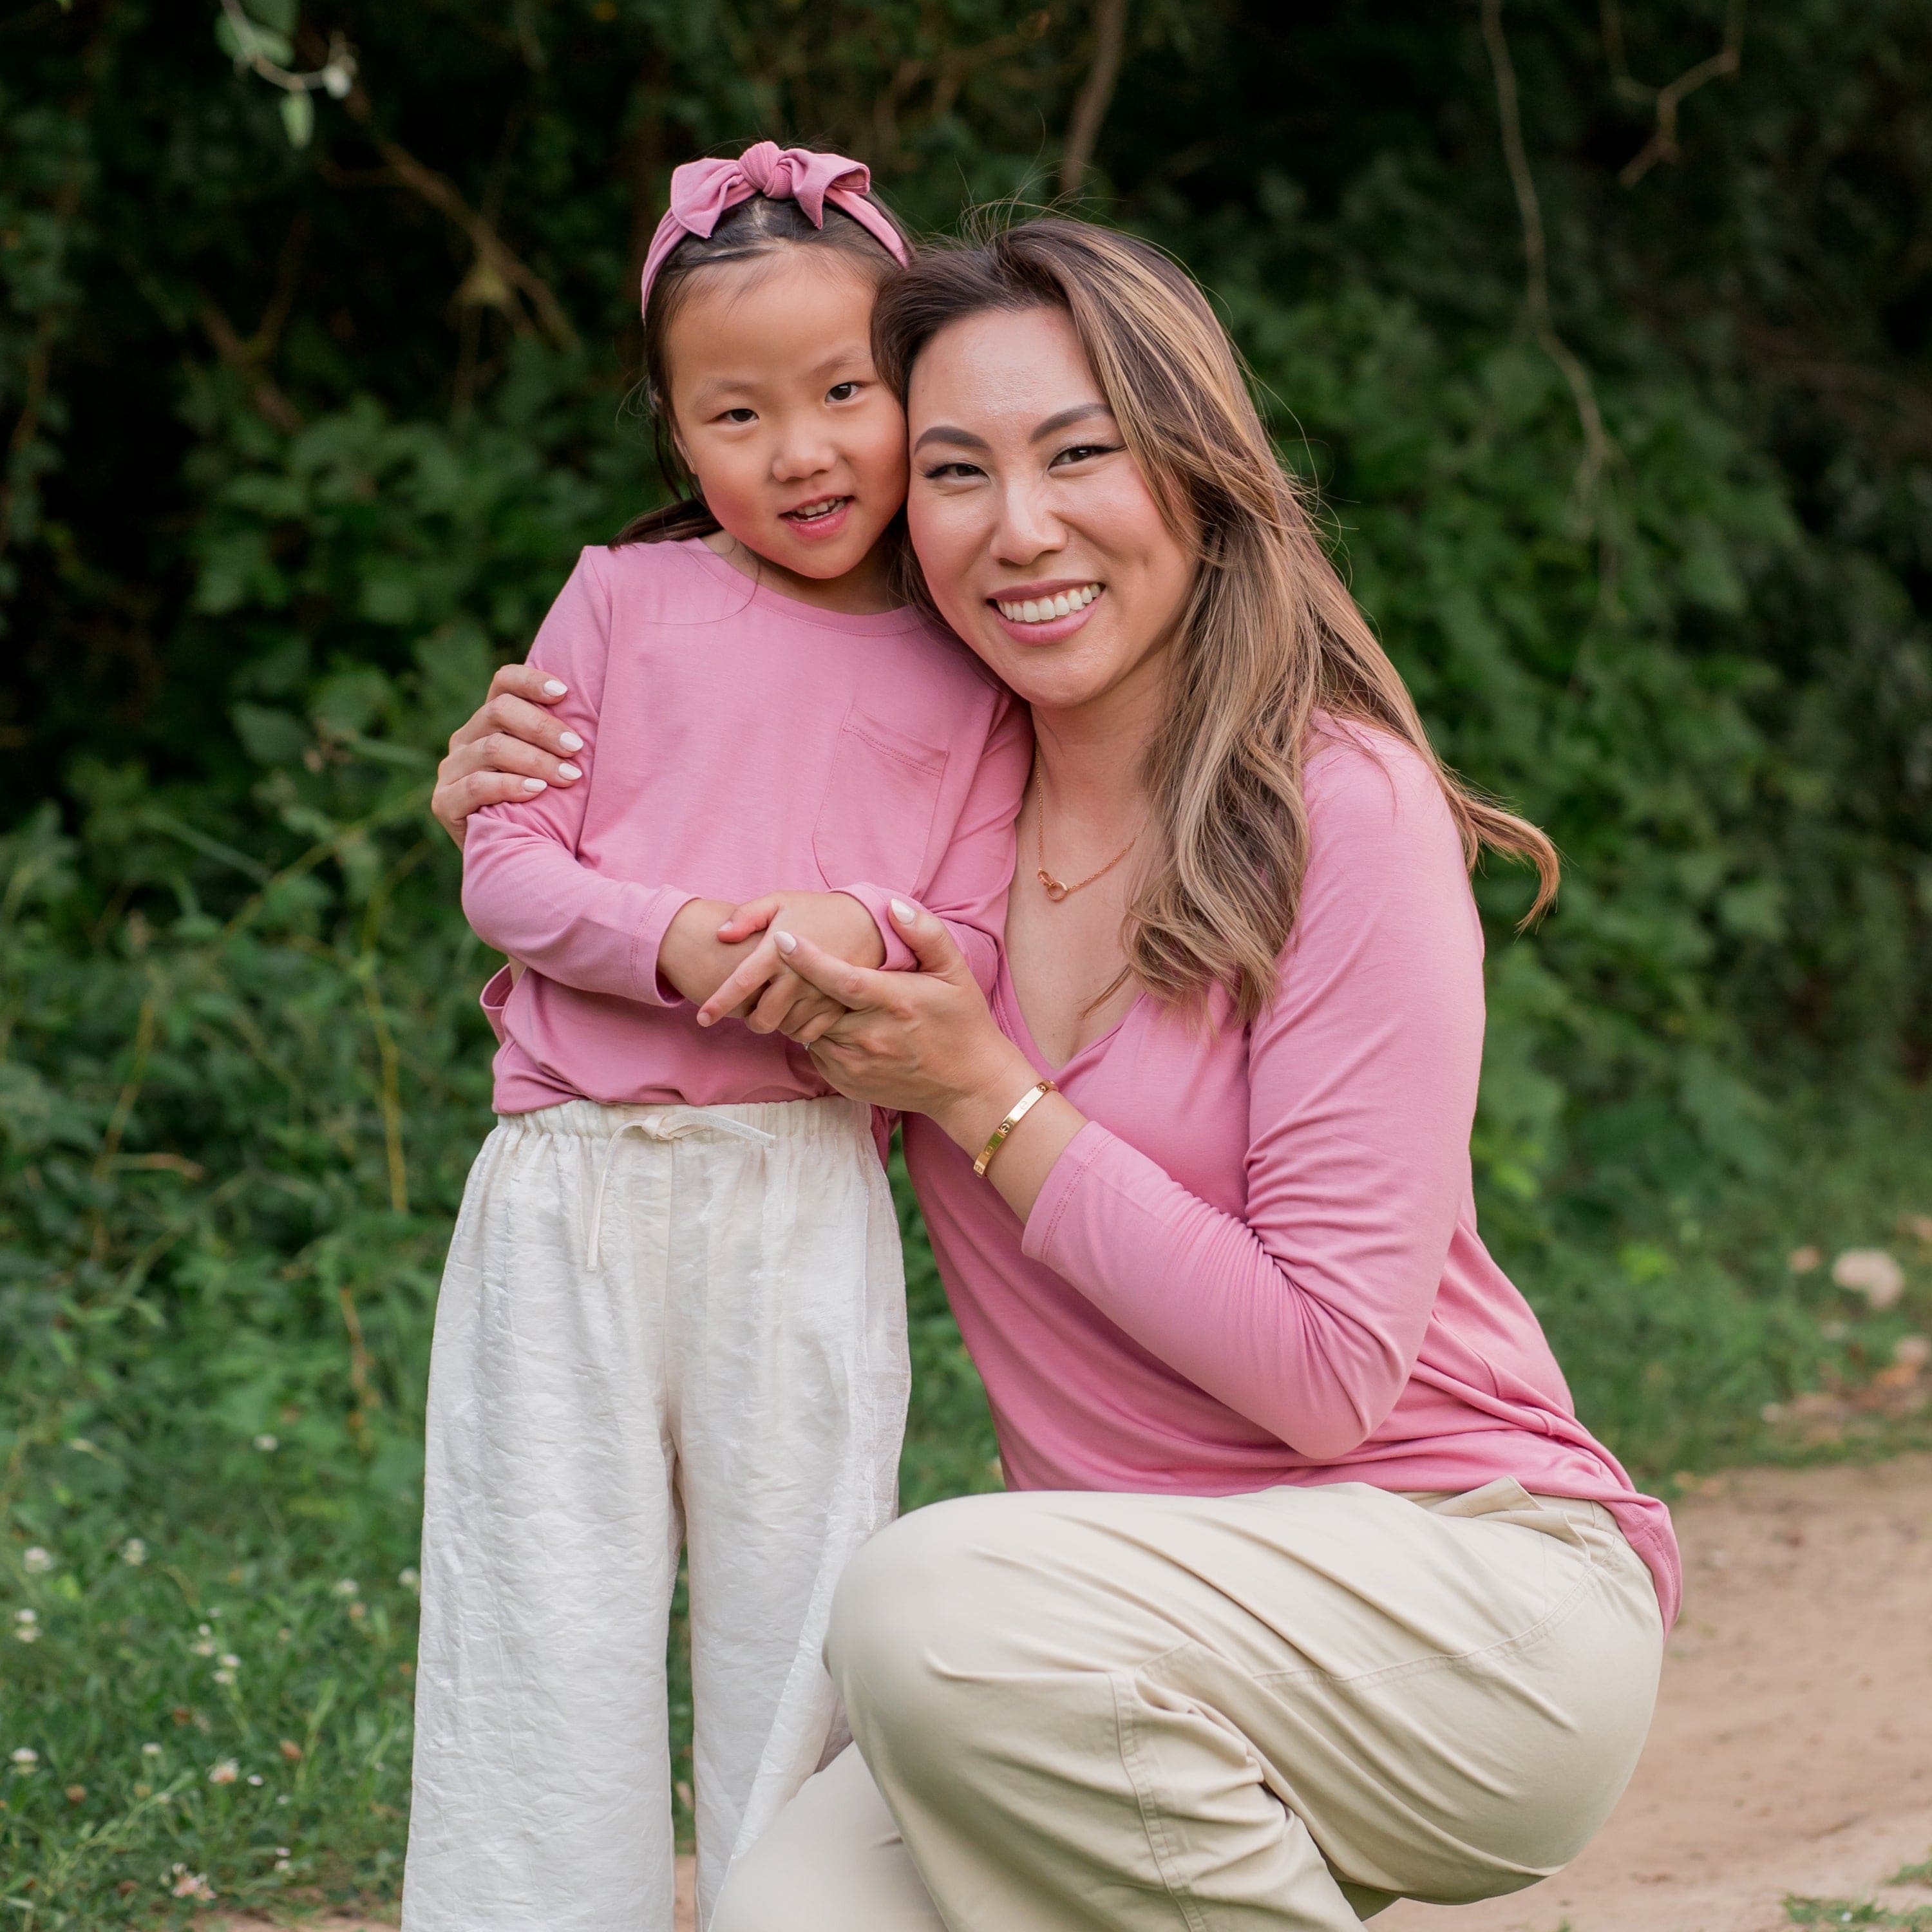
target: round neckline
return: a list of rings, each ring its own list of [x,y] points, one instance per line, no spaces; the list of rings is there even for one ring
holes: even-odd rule
[[[1010,1023],[1009,1033],[1035,1066],[1060,1082],[1088,1057],[1099,1053],[1112,1043],[1138,1012],[1148,997],[1144,990],[1137,994],[1114,1024],[1098,1036],[1078,1048],[1066,1061],[1056,1064],[1047,1057],[1034,1036],[1012,977],[1004,944],[999,951],[995,990],[998,1006]]]
[[[702,536],[682,538],[676,546],[692,556],[707,573],[727,585],[742,588],[752,603],[770,605],[790,619],[829,629],[863,634],[899,634],[922,628],[922,614],[910,604],[878,613],[844,613],[829,610],[793,597],[742,572],[709,548]]]

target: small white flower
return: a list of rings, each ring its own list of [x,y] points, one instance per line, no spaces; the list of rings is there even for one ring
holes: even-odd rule
[[[292,1870],[292,1861],[285,1856],[276,1858],[272,1869],[278,1874],[287,1874]]]
[[[147,1757],[158,1757],[162,1755],[162,1747],[158,1742],[148,1742],[143,1744],[140,1748],[142,1755]]]
[[[397,1581],[400,1586],[412,1592],[419,1592],[421,1581],[419,1572],[414,1566],[404,1568],[398,1574]]]
[[[25,1643],[32,1643],[38,1640],[41,1634],[35,1612],[30,1610],[24,1610],[16,1612],[13,1634],[16,1640]]]
[[[1874,1310],[1882,1311],[1898,1301],[1905,1285],[1903,1269],[1888,1252],[1882,1249],[1853,1249],[1840,1252],[1832,1264],[1832,1278],[1838,1286],[1863,1294]]]
[[[1910,1334],[1901,1337],[1894,1346],[1893,1361],[1903,1366],[1922,1368],[1932,1360],[1932,1340],[1922,1334]]]
[[[44,1573],[54,1567],[54,1559],[50,1552],[44,1547],[37,1546],[28,1548],[23,1553],[22,1560],[24,1568],[31,1574]]]
[[[207,1774],[208,1780],[214,1784],[225,1785],[236,1782],[239,1774],[238,1762],[232,1759],[221,1760],[210,1768]]]
[[[178,1864],[173,1868],[172,1894],[176,1898],[192,1898],[201,1902],[213,1902],[217,1896],[205,1874],[190,1873],[184,1866]]]
[[[260,1787],[264,1782],[263,1777],[260,1774],[250,1774],[246,1780],[250,1786]]]
[[[21,1747],[14,1750],[10,1754],[11,1762],[22,1770],[30,1770],[39,1762],[39,1754],[32,1748]]]
[[[213,1681],[218,1684],[231,1687],[236,1681],[236,1672],[231,1670],[218,1669],[213,1674]]]
[[[278,1438],[272,1433],[264,1432],[256,1436],[254,1439],[254,1445],[256,1449],[266,1454],[274,1452],[279,1446]]]
[[[359,1586],[356,1580],[352,1578],[344,1578],[338,1581],[332,1587],[332,1594],[341,1598],[353,1598],[359,1594]]]
[[[211,1624],[203,1622],[197,1625],[197,1635],[204,1637],[208,1637],[212,1635]]]
[[[146,1562],[148,1554],[148,1547],[144,1540],[138,1537],[130,1537],[124,1542],[119,1551],[120,1560],[130,1566],[139,1567]]]
[[[202,1638],[188,1646],[191,1654],[203,1657],[212,1657],[215,1654],[216,1646],[211,1639]]]

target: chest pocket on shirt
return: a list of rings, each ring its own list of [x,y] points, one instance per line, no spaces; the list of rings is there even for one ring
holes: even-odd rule
[[[813,835],[814,856],[827,887],[860,883],[874,884],[908,893],[918,891],[948,756],[946,748],[927,744],[854,706],[841,728]]]

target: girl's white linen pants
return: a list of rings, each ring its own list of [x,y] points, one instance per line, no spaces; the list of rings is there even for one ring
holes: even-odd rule
[[[841,1586],[826,1652],[857,1742],[808,1783],[734,1870],[711,1932],[1347,1932],[1400,1896],[1452,1904],[1515,1892],[1566,1864],[1602,1824],[1634,1768],[1649,1722],[1662,1654],[1662,1624],[1650,1575],[1600,1504],[1529,1495],[1508,1478],[1461,1496],[1408,1498],[1354,1483],[1226,1497],[1034,1492],[946,1502],[903,1518],[856,1556]]]
[[[703,1108],[570,1103],[500,1120],[472,1168],[441,1288],[430,1376],[414,1794],[402,1918],[408,1932],[671,1932],[674,1878],[665,1646],[681,1543],[688,1549],[700,1918],[733,1862],[845,1736],[821,1654],[836,1583],[854,1552],[892,1517],[908,1387],[902,1259],[895,1210],[863,1106],[836,1098]]]

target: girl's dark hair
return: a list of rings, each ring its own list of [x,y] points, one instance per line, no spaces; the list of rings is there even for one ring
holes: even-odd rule
[[[814,225],[796,200],[755,194],[726,212],[709,238],[688,234],[664,262],[652,284],[644,320],[644,390],[652,413],[657,462],[674,501],[631,520],[608,545],[677,541],[714,533],[719,527],[676,446],[666,347],[668,328],[701,271],[769,256],[792,245],[836,249],[883,285],[900,266],[881,244],[854,219],[828,204],[823,227]],[[874,193],[865,198],[885,215],[912,253],[913,243],[904,226]]]

